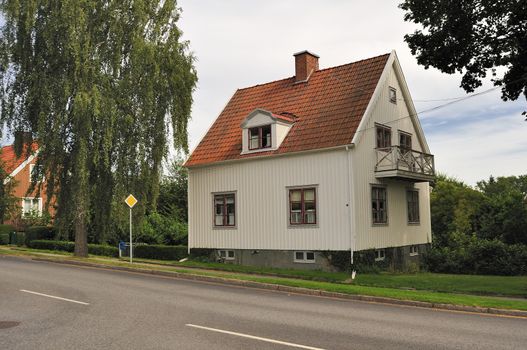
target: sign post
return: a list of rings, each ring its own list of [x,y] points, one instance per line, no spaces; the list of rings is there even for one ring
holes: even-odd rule
[[[129,206],[130,210],[130,243],[129,247],[130,259],[130,263],[134,262],[133,261],[133,249],[132,230],[132,209],[138,201],[131,193],[125,200],[125,203]]]

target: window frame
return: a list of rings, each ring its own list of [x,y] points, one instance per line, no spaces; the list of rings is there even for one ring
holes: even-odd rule
[[[410,245],[410,250],[409,255],[411,256],[415,256],[419,255],[419,250],[418,245]]]
[[[288,227],[317,227],[319,223],[319,219],[318,214],[319,211],[318,206],[318,186],[314,185],[308,185],[306,186],[299,186],[287,187],[288,215]],[[306,212],[305,208],[304,191],[313,189],[314,195],[314,223],[308,223],[304,221]],[[291,195],[292,191],[301,191],[301,199],[300,203],[301,207],[301,211],[300,213],[302,222],[298,223],[292,223],[292,206]]]
[[[412,134],[401,130],[398,130],[399,138],[399,146],[402,150],[406,150],[408,151],[412,150],[413,144],[413,140]],[[401,142],[401,137],[408,137],[410,141],[409,146],[408,148],[407,145],[403,145]]]
[[[31,212],[26,212],[24,207],[24,203],[26,200],[30,200],[32,201],[37,200],[37,208],[36,212],[38,217],[41,217],[43,213],[43,201],[42,197],[22,197],[21,200],[21,205],[22,217],[27,217],[27,215]]]
[[[379,249],[375,249],[375,259],[373,259],[377,262],[382,261],[384,261],[386,257],[386,250],[385,248],[381,248]]]
[[[218,229],[233,229],[237,228],[237,211],[238,213],[237,206],[237,196],[236,191],[229,191],[225,192],[212,192],[212,209],[213,213],[212,218],[213,228]],[[228,217],[226,207],[227,209],[227,202],[226,197],[232,195],[234,199],[234,224],[230,225],[224,223],[228,222]],[[216,197],[223,197],[223,212],[222,210],[223,224],[221,225],[216,225]]]
[[[293,261],[296,263],[312,264],[316,263],[316,255],[314,251],[294,251],[293,254]],[[308,259],[307,256],[308,252],[309,253],[313,254],[313,259]],[[303,257],[301,258],[303,259],[297,259],[297,253],[301,253]]]
[[[272,148],[273,139],[272,136],[272,124],[265,124],[267,125],[263,125],[247,128],[248,132],[248,149],[249,151],[260,150],[264,150]],[[270,141],[268,145],[264,147],[262,146],[263,142],[263,128],[267,128],[265,127],[269,127],[269,129]],[[251,131],[257,129],[258,131],[258,146],[253,148],[252,146],[251,148]]]
[[[371,199],[370,204],[371,221],[373,226],[387,226],[388,224],[388,194],[387,187],[386,185],[372,184],[370,187],[370,195]],[[384,190],[384,203],[384,213],[385,213],[384,217],[384,221],[375,221],[375,218],[373,204],[374,198],[373,193],[374,195],[374,189]],[[379,203],[378,197],[377,199],[377,203]],[[379,211],[379,209],[375,210]]]
[[[381,124],[376,123],[375,126],[375,148],[383,150],[383,149],[387,149],[392,147],[392,131],[391,127]],[[383,130],[383,134],[380,142],[379,141],[379,130]],[[379,146],[379,142],[380,143],[384,144],[386,146]],[[386,135],[390,135],[389,136],[387,141]]]
[[[420,205],[419,190],[414,188],[410,188],[406,190],[406,200],[407,220],[408,225],[420,225]],[[416,201],[411,202],[411,199],[416,199]],[[416,212],[412,214],[412,210],[416,210]],[[415,194],[415,198],[410,198],[414,196]]]
[[[388,97],[389,97],[389,101],[394,104],[397,104],[397,89],[391,86],[389,86]]]

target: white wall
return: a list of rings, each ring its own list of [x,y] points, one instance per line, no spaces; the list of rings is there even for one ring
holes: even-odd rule
[[[343,148],[336,150],[247,160],[189,169],[189,247],[194,248],[275,249],[291,250],[295,249],[312,250],[349,250],[350,244],[349,221],[347,202],[346,163],[346,152]],[[316,185],[318,202],[317,220],[317,227],[288,227],[288,186]],[[236,191],[237,228],[213,228],[213,192]]]
[[[355,214],[356,250],[425,243],[431,242],[431,232],[429,198],[429,183],[419,183],[415,185],[419,192],[420,214],[420,225],[411,225],[407,223],[406,189],[414,186],[411,182],[389,180],[376,180],[375,175],[376,154],[374,150],[376,146],[375,123],[387,124],[392,130],[392,145],[399,144],[398,129],[412,134],[412,148],[421,151],[424,144],[418,139],[415,122],[409,116],[410,112],[405,101],[410,96],[403,96],[402,87],[399,82],[402,77],[397,75],[394,69],[390,66],[385,83],[380,86],[381,92],[373,102],[374,103],[371,116],[361,128],[357,144],[352,153],[352,173],[354,177],[354,199],[357,210]],[[371,201],[371,184],[387,184],[388,218],[388,224],[384,226],[372,226]],[[389,86],[397,89],[397,104],[390,103],[388,94]]]

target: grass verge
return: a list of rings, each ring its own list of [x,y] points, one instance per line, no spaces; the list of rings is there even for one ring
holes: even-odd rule
[[[405,300],[420,301],[433,303],[472,306],[487,308],[512,309],[527,311],[527,301],[506,299],[486,296],[468,295],[420,290],[404,290],[396,288],[325,282],[292,278],[255,275],[225,271],[218,271],[194,268],[190,269],[182,266],[146,264],[139,262],[132,266],[139,271],[152,270],[167,271],[204,276],[274,284],[286,286],[320,290],[355,295],[365,295]],[[0,248],[0,255],[19,255],[43,257],[59,260],[69,260],[89,262],[109,266],[131,267],[129,263],[113,258],[104,257],[74,258],[69,253],[63,254],[58,254],[27,249],[18,249]]]

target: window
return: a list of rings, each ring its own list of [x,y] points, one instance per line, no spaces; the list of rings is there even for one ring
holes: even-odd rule
[[[235,258],[235,254],[234,250],[219,250],[218,252],[220,259],[227,260],[234,260]]]
[[[392,87],[389,87],[389,98],[390,102],[394,103],[395,105],[397,102],[397,98],[396,89]]]
[[[41,216],[42,212],[42,198],[32,198],[28,197],[22,199],[22,216],[26,216],[33,215]]]
[[[419,203],[419,191],[415,190],[408,190],[407,193],[407,205],[408,223],[418,223],[420,222]]]
[[[257,127],[249,129],[249,150],[261,149],[270,148],[271,146],[271,125],[267,125],[265,126]]]
[[[383,261],[385,258],[385,249],[379,249],[375,250],[375,261]]]
[[[301,263],[315,263],[315,253],[311,251],[295,251],[294,254],[294,262]]]
[[[381,187],[374,186],[372,189],[372,212],[373,224],[387,224],[387,202],[386,198],[387,196],[385,187]]]
[[[404,150],[411,150],[412,148],[412,138],[411,134],[399,131],[399,144],[401,149]]]
[[[386,148],[390,148],[391,146],[391,128],[384,126],[380,125],[376,125],[376,147],[381,149]]]
[[[214,194],[214,226],[229,226],[233,227],[236,223],[235,216],[235,193],[228,193],[224,194]]]
[[[316,188],[300,188],[298,189],[290,189],[289,193],[290,225],[317,224],[316,209]]]
[[[419,254],[418,251],[418,247],[417,245],[414,245],[410,246],[410,256],[415,256]]]

